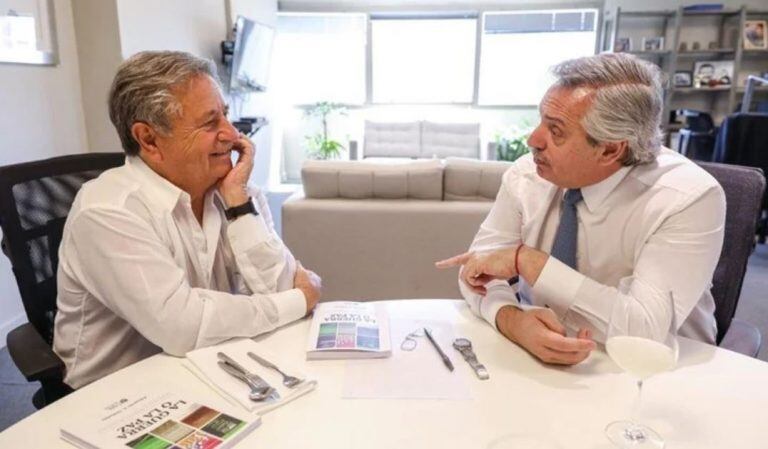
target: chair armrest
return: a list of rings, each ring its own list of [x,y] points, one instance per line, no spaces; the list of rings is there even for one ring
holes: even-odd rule
[[[7,344],[10,355],[14,363],[28,381],[39,381],[45,379],[61,378],[64,371],[64,363],[53,351],[50,345],[46,343],[30,322],[11,330],[7,337]]]

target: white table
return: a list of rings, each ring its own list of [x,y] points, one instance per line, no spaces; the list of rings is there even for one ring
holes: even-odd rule
[[[463,302],[442,300],[387,301],[392,321],[419,318],[452,323],[456,335],[470,338],[492,377],[487,382],[474,379],[468,366],[451,347],[444,348],[454,362],[457,371],[469,377],[473,399],[464,401],[341,399],[346,361],[305,361],[305,345],[309,320],[295,323],[259,339],[273,343],[291,364],[304,370],[320,382],[317,390],[264,416],[262,426],[244,441],[241,447],[290,448],[492,448],[505,435],[531,435],[561,448],[611,448],[602,431],[608,422],[628,416],[636,391],[633,380],[619,370],[601,350],[595,351],[586,362],[571,368],[547,367],[504,338],[470,312]],[[768,448],[765,430],[768,419],[768,364],[724,350],[682,338],[679,368],[646,381],[640,415],[641,422],[651,425],[667,439],[669,448]],[[23,420],[0,434],[0,447],[69,448],[59,437],[59,422],[105,394],[119,394],[141,378],[165,379],[204,398],[221,399],[181,365],[181,359],[159,354],[124,369],[90,385]],[[399,341],[393,341],[393,351],[399,351]]]

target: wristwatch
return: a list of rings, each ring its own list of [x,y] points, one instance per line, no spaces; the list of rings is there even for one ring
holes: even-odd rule
[[[486,380],[490,378],[487,370],[483,364],[479,363],[477,358],[472,348],[472,344],[470,340],[465,338],[456,338],[453,343],[453,347],[461,353],[463,357],[469,364],[475,372],[477,376],[480,380]]]
[[[259,215],[250,197],[249,197],[247,201],[242,204],[237,206],[231,207],[225,210],[225,215],[228,221],[232,221],[240,216],[248,214]]]

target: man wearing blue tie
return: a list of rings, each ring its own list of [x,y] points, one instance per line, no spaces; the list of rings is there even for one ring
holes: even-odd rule
[[[651,329],[669,322],[668,293],[674,296],[679,335],[714,344],[716,333],[713,298],[709,289],[722,246],[725,217],[725,195],[717,181],[691,161],[661,145],[662,83],[659,67],[626,54],[604,54],[562,62],[552,70],[557,79],[540,102],[541,121],[527,140],[533,153],[517,160],[504,176],[495,204],[480,228],[468,252],[437,263],[440,268],[461,266],[459,286],[472,311],[498,329],[502,334],[547,363],[576,364],[587,357],[597,341],[603,342],[613,303],[620,294],[630,301],[633,322]]]

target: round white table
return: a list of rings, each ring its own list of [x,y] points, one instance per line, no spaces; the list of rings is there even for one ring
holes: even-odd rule
[[[318,389],[265,415],[261,426],[238,447],[295,448],[500,448],[503,438],[529,438],[553,448],[612,448],[602,432],[609,422],[628,417],[637,392],[633,379],[619,370],[601,349],[596,351],[583,363],[569,368],[544,365],[494,331],[489,325],[472,314],[463,301],[443,300],[387,301],[391,322],[419,319],[449,323],[456,335],[470,338],[480,359],[488,368],[490,380],[480,382],[453,348],[444,348],[455,363],[457,373],[467,376],[471,392],[471,400],[343,399],[345,364],[343,360],[305,361],[305,347],[310,320],[303,320],[258,338],[280,353],[284,359],[319,381]],[[768,406],[768,364],[729,351],[681,338],[680,360],[676,369],[646,381],[639,418],[662,434],[671,448],[768,448],[764,431]],[[59,436],[59,421],[94,403],[99,398],[129,390],[138,380],[155,379],[168,382],[216,402],[222,399],[182,365],[182,360],[161,354],[127,367],[76,392],[0,433],[0,447],[70,448]],[[393,338],[393,358],[398,354],[400,342]]]

